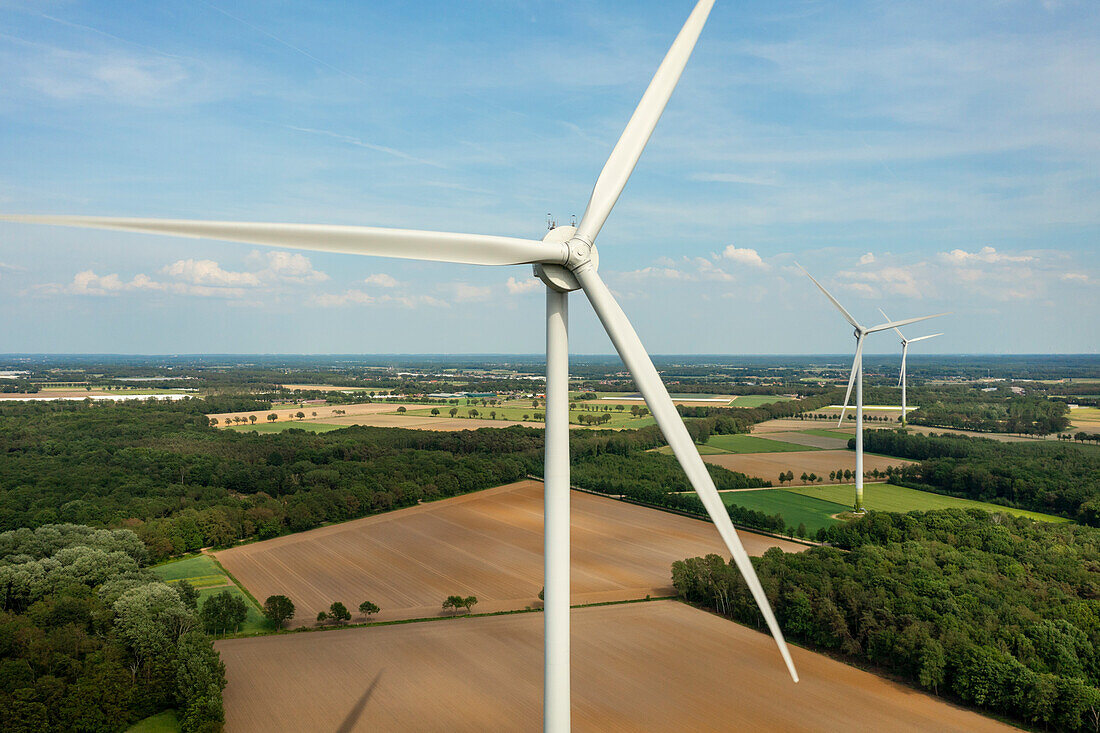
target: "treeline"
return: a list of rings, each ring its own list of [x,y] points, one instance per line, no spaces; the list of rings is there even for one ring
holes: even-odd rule
[[[943,510],[905,515],[876,513],[827,530],[828,539],[836,545],[792,554],[774,548],[753,563],[786,636],[793,640],[877,666],[922,688],[1028,724],[1063,731],[1094,731],[1100,719],[1100,627],[1096,599],[1100,592],[1095,569],[1100,566],[1100,531],[1071,524],[1048,524],[975,510]],[[736,568],[716,554],[673,563],[673,582],[682,597],[762,629],[763,620]]]
[[[696,419],[688,423],[689,429],[701,431],[708,428],[708,434],[727,434],[748,432],[752,425],[769,420],[792,417],[819,409],[834,403],[840,396],[836,390],[831,389],[821,393],[800,399],[779,401],[750,408],[744,407],[691,406],[677,405],[677,409],[682,417]]]
[[[863,433],[865,451],[921,461],[895,472],[894,481],[911,487],[1067,517],[1092,526],[1100,526],[1100,452],[1093,447],[1064,442],[1024,441],[1009,443],[989,439],[947,434],[924,435],[895,430],[874,430]]]
[[[0,723],[6,731],[121,731],[140,719],[169,708],[178,709],[181,729],[186,733],[220,731],[223,723],[222,691],[226,683],[223,665],[198,621],[195,594],[182,594],[143,568],[148,558],[145,546],[134,533],[124,530],[98,530],[78,525],[47,525],[34,530],[24,529],[0,533]]]

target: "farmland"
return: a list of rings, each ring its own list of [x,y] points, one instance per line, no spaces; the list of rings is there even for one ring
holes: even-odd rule
[[[933,493],[886,483],[872,483],[864,486],[864,503],[867,509],[875,511],[902,512],[953,508],[962,509],[976,508],[992,512],[1001,512],[1029,518],[1036,521],[1057,522],[1070,521],[1060,517],[984,502]],[[819,500],[835,502],[849,506],[855,493],[852,485],[815,486],[793,487],[787,491]]]
[[[728,505],[736,505],[770,514],[781,513],[788,526],[795,527],[803,523],[811,536],[820,528],[839,523],[835,515],[851,511],[855,493],[854,484],[835,484],[831,485],[723,492],[722,499]],[[953,508],[960,509],[976,508],[991,512],[1000,512],[1027,517],[1036,521],[1057,522],[1068,521],[1059,517],[972,500],[959,498],[883,483],[865,483],[864,488],[864,505],[870,511],[903,512]]]
[[[184,580],[198,590],[198,599],[199,609],[212,596],[225,591],[243,599],[247,606],[247,617],[238,632],[247,634],[263,632],[267,629],[265,620],[256,604],[239,588],[214,559],[207,555],[198,555],[162,564],[153,568],[153,572],[161,579],[171,584]]]
[[[675,601],[654,602],[575,609],[571,615],[573,643],[572,676],[574,730],[583,731],[626,730],[781,730],[1008,731],[1008,726],[890,681],[801,648],[790,648],[802,680],[796,685],[790,679],[769,636]],[[279,730],[485,730],[534,731],[542,729],[542,614],[526,614],[221,641],[216,644],[227,669],[225,700],[228,730],[242,733]]]
[[[542,586],[542,484],[525,481],[471,494],[217,552],[218,560],[259,600],[278,593],[291,597],[298,609],[295,622],[307,622],[337,599],[352,607],[367,599],[381,606],[377,621],[440,616],[440,601],[451,593],[474,594],[479,600],[477,611],[515,610],[538,604],[537,596]],[[670,562],[691,554],[726,551],[712,524],[584,493],[572,491],[572,595],[576,604],[670,594]],[[742,539],[749,552],[758,555],[771,546],[799,552],[804,546],[743,531]]]
[[[802,473],[813,473],[820,477],[827,477],[830,471],[841,469],[853,469],[855,464],[855,453],[847,450],[823,450],[803,448],[795,451],[776,453],[716,454],[703,456],[705,462],[721,466],[728,469],[775,482],[780,472],[793,471],[795,484],[805,483],[800,478]],[[883,471],[889,466],[902,466],[913,461],[883,456],[864,454],[864,471],[878,470]]]
[[[800,495],[794,492],[781,489],[726,492],[721,495],[725,505],[733,505],[764,512],[770,515],[779,513],[790,528],[797,528],[800,524],[804,525],[809,536],[813,536],[819,528],[835,525],[840,521],[832,516],[849,510],[854,492],[851,486],[841,486],[849,493],[847,506],[830,500]]]
[[[730,434],[728,435],[713,435],[709,437],[705,444],[698,446],[700,453],[709,454],[725,454],[795,452],[809,450],[806,446],[782,441],[742,434]],[[671,450],[668,446],[664,446],[657,451],[667,454],[671,454]]]

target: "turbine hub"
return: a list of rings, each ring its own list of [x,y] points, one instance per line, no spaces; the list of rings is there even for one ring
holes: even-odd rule
[[[575,259],[575,243],[583,241],[575,238],[576,227],[569,225],[555,227],[547,232],[542,241],[549,243],[560,244],[568,243],[569,257],[566,265],[560,265],[543,263],[533,265],[534,275],[542,280],[548,287],[559,292],[570,292],[580,289],[580,284],[571,271],[585,261],[599,262],[594,247],[587,245],[586,257],[574,265]]]

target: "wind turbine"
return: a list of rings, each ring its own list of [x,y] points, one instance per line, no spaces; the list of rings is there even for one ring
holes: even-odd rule
[[[906,358],[909,344],[933,338],[943,334],[942,332],[911,339],[907,339],[898,328],[894,327],[895,331],[901,339],[902,351],[901,364],[899,376],[899,385],[901,389],[901,395],[902,409],[901,420],[903,426],[907,423],[906,395],[907,379]],[[889,316],[886,315],[883,309],[879,308],[880,313],[889,321]]]
[[[568,292],[583,290],[726,545],[762,613],[793,680],[799,680],[780,629],[765,594],[713,482],[666,389],[632,325],[597,271],[598,255],[594,243],[642,153],[689,58],[715,0],[700,0],[681,29],[601,171],[579,225],[555,227],[540,241],[521,238],[351,226],[145,219],[77,216],[2,216],[2,220],[223,240],[318,251],[492,266],[530,264],[546,286],[546,336],[547,362],[544,483],[545,637],[544,727],[548,731],[567,731],[570,725],[569,587],[570,551],[568,421]]]
[[[855,354],[844,401],[838,422],[839,428],[842,424],[854,383],[856,387],[856,430],[855,434],[856,450],[855,486],[856,492],[854,511],[863,514],[863,442],[862,353],[864,340],[869,334],[886,330],[944,315],[943,313],[885,323],[868,328],[860,325],[842,305],[811,275],[802,266],[798,265],[853,327],[856,340]]]

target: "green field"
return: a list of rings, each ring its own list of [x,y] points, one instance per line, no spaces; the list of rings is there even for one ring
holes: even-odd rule
[[[744,407],[748,408],[757,407],[761,405],[792,400],[792,397],[783,395],[744,395],[737,396],[731,407]]]
[[[705,444],[696,446],[700,454],[704,455],[715,454],[769,453],[780,452],[813,451],[821,449],[815,447],[793,444],[745,434],[732,434],[728,435],[712,435]],[[667,455],[672,453],[670,446],[663,446],[656,451]]]
[[[232,426],[227,429],[244,432],[277,433],[293,428],[316,433],[322,433],[349,427],[345,425],[336,425],[317,422],[278,421],[273,423],[267,422],[250,425]]]
[[[790,527],[797,527],[800,523],[804,524],[809,534],[816,533],[819,528],[831,526],[840,522],[830,516],[850,509],[850,505],[843,505],[830,501],[804,496],[781,489],[757,490],[726,492],[721,494],[724,503],[764,512],[770,515],[779,513]]]
[[[847,439],[853,437],[853,432],[845,432],[834,429],[812,428],[796,431],[801,433],[820,437],[837,438],[842,438]]]
[[[1063,518],[979,501],[959,498],[883,483],[866,483],[864,487],[864,503],[867,510],[897,512],[953,508],[977,508],[992,512],[1000,512],[1027,517],[1035,521],[1056,522],[1070,521]],[[854,484],[793,487],[784,490],[810,498],[843,504],[850,508],[854,499]]]
[[[127,729],[125,733],[178,733],[180,730],[179,722],[175,712],[171,710],[168,710],[151,716],[140,721]]]
[[[236,596],[244,598],[248,608],[248,614],[238,633],[264,633],[270,630],[266,625],[266,621],[256,604],[242,591],[214,559],[206,555],[197,555],[150,568],[158,577],[171,584],[185,579],[199,591],[198,603],[200,608],[208,597],[226,590]]]
[[[196,555],[169,562],[150,568],[158,577],[169,583],[183,579],[190,580],[194,578],[217,576],[222,578],[225,583],[231,582],[228,577],[208,555]]]

